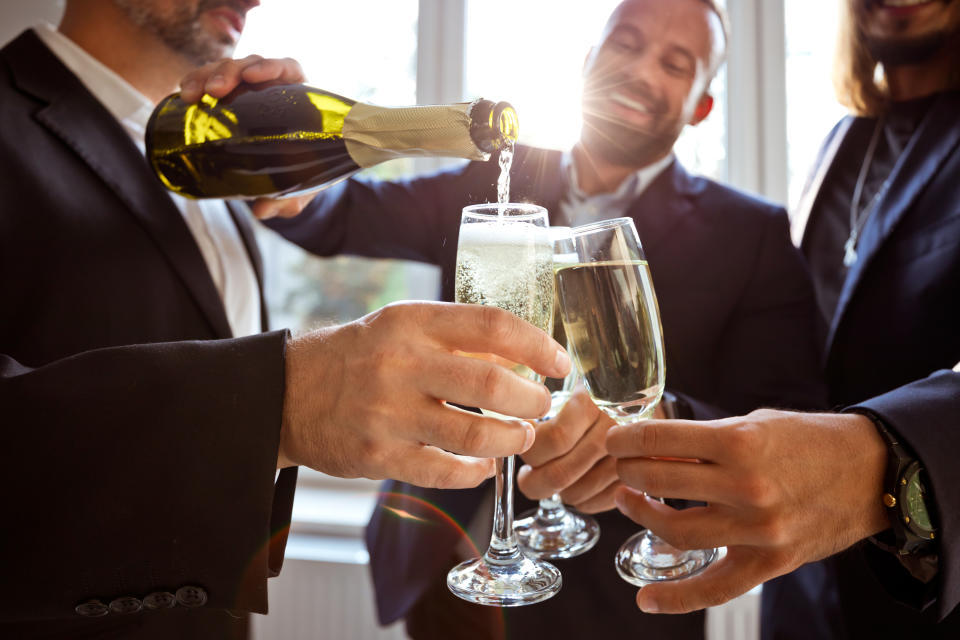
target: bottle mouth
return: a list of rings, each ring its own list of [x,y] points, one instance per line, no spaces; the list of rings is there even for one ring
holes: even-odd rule
[[[500,132],[501,136],[501,140],[507,140],[516,143],[519,133],[519,121],[518,116],[514,108],[508,102],[497,102],[490,114],[491,123],[491,127]]]
[[[497,151],[517,141],[519,130],[519,120],[516,111],[509,102],[493,102],[488,100],[480,99],[474,103],[471,109],[471,137],[480,150],[487,153]]]

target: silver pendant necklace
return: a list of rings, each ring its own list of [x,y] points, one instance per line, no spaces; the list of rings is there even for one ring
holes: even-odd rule
[[[880,135],[883,129],[885,118],[879,117],[871,138],[858,176],[850,206],[850,234],[844,246],[844,254],[843,263],[845,267],[850,268],[855,264],[858,258],[858,254],[856,249],[860,234],[881,195],[885,191],[886,182],[879,188],[877,192],[866,206],[860,209],[859,205],[869,170],[873,160]]]

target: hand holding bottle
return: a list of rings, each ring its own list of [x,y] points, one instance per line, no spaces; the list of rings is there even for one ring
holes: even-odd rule
[[[182,100],[188,103],[197,103],[204,93],[216,98],[223,98],[243,83],[260,87],[271,85],[299,83],[306,79],[299,63],[292,58],[268,59],[258,55],[251,55],[241,59],[223,59],[203,66],[184,76],[180,83],[181,90],[180,95]]]
[[[221,99],[243,83],[259,87],[280,84],[299,83],[305,80],[302,68],[298,62],[292,58],[268,59],[258,55],[251,55],[241,59],[223,59],[203,66],[186,75],[181,81],[181,99],[188,103],[197,103],[204,94]],[[283,217],[292,217],[300,213],[313,197],[313,194],[284,198],[257,198],[250,204],[253,214],[260,219],[266,219],[278,216]]]
[[[546,333],[501,309],[472,305],[409,302],[390,305],[349,324],[312,332],[288,342],[286,386],[278,466],[301,464],[341,477],[393,478],[422,486],[452,488],[472,487],[494,474],[494,458],[528,450],[534,439],[534,428],[528,423],[501,420],[447,406],[443,401],[488,408],[502,414],[531,420],[546,414],[551,402],[545,386],[523,378],[492,362],[455,354],[459,352],[490,353],[527,366],[545,376],[564,377],[571,366],[565,351]]]
[[[400,157],[459,157],[474,160],[488,160],[493,152],[515,142],[518,132],[517,114],[509,104],[480,99],[457,104],[390,107],[367,104],[290,80],[303,78],[299,65],[293,60],[266,60],[253,56],[240,60],[224,60],[205,67],[183,78],[184,90],[160,100],[146,128],[146,151],[152,170],[168,189],[189,198],[298,198],[278,205],[257,204],[253,209],[262,217],[278,213],[288,215],[298,212],[307,199],[301,197],[347,178],[357,171]]]

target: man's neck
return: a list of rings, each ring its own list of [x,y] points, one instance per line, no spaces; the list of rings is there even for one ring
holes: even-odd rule
[[[59,26],[60,31],[89,54],[122,77],[145,96],[155,103],[176,90],[180,79],[192,69],[186,60],[170,51],[157,36],[134,25],[111,2],[101,3],[96,11],[86,12],[70,2]]]
[[[926,97],[953,88],[960,88],[960,80],[956,66],[957,57],[960,53],[960,34],[957,35],[935,57],[921,64],[892,67],[885,72],[891,99],[896,102],[906,101]]]
[[[572,158],[575,168],[579,188],[585,195],[592,195],[615,192],[626,179],[634,173],[661,160],[667,154],[642,165],[622,165],[609,162],[596,154],[592,154],[579,142],[572,148]]]

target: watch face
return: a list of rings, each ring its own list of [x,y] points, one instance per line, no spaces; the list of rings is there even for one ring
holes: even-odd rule
[[[921,468],[913,468],[908,470],[906,477],[907,483],[904,493],[906,509],[915,527],[927,532],[932,531],[933,527],[927,505],[927,494],[921,476],[922,472]]]

